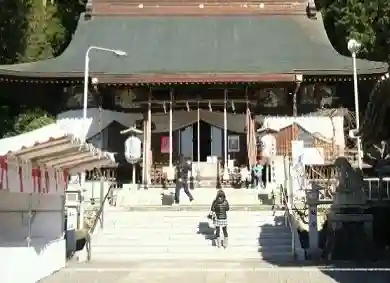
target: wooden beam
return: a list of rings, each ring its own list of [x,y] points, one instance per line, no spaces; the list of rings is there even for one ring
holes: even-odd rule
[[[220,103],[223,107],[224,101],[223,99],[206,99],[204,98],[199,101],[197,99],[177,100],[173,100],[173,106],[178,105],[184,105],[188,103],[191,104],[202,104],[207,105],[209,102],[213,104],[217,104]],[[230,99],[236,103],[249,104],[256,105],[257,101],[256,100],[236,99]],[[151,104],[157,104],[162,106],[165,103],[169,102],[169,100],[151,100]],[[150,102],[147,100],[143,101],[136,101],[132,102],[132,105],[137,105],[135,106],[142,105],[146,105]]]

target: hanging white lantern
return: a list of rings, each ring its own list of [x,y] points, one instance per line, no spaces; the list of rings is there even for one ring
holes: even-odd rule
[[[140,138],[136,136],[131,136],[125,140],[125,157],[128,163],[135,163],[139,161],[141,159],[142,155],[142,143]]]

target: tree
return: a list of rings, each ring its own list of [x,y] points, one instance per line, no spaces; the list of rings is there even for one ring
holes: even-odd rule
[[[5,136],[12,136],[35,130],[55,122],[55,118],[51,116],[45,111],[41,109],[37,108],[32,110],[28,110],[18,115],[14,121],[14,125],[12,130],[5,134]]]
[[[81,13],[85,12],[86,0],[56,0],[57,14],[56,14],[61,23],[64,28],[64,33],[62,37],[62,41],[57,43],[56,47],[54,51],[56,56],[63,52],[70,42],[75,31],[77,27],[78,21]]]
[[[76,28],[80,14],[85,10],[85,0],[79,0],[1,0],[2,5],[0,11],[0,64],[9,64],[34,61],[43,60],[60,55],[68,45]]]
[[[85,11],[85,0],[0,0],[1,4],[0,15],[0,64],[11,64],[43,60],[60,55],[68,45],[77,26],[78,20],[81,12]],[[37,117],[31,121],[27,118],[30,122],[25,125],[23,118],[25,115],[30,116],[31,112],[35,111],[34,107],[25,107],[22,103],[17,104],[13,103],[9,95],[16,90],[11,90],[12,86],[7,86],[0,84],[0,137],[7,135],[12,135],[33,129],[37,126],[45,124],[45,121],[51,121],[51,117],[41,113],[42,117]],[[27,113],[17,116],[22,111]]]
[[[390,23],[390,0],[373,0],[369,1],[361,0],[322,0],[321,7],[323,13],[325,26],[330,40],[337,51],[344,55],[351,55],[347,48],[347,43],[349,39],[354,38],[362,43],[362,48],[358,55],[372,60],[384,61],[388,61],[388,57],[390,45],[390,33],[389,29]]]
[[[25,33],[24,35],[25,49],[18,59],[19,62],[28,62],[42,60],[50,58],[54,56],[56,46],[64,40],[65,29],[62,25],[60,20],[56,16],[57,8],[53,3],[40,0],[27,0],[26,2],[27,10],[25,24]]]
[[[0,28],[0,64],[11,64],[17,62],[19,54],[23,53],[25,46],[22,40],[24,34],[25,16],[27,12],[26,6],[23,0],[3,0],[0,11],[0,19],[1,23]]]

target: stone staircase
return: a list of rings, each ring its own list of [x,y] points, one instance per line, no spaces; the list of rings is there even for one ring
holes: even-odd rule
[[[133,187],[130,185],[123,185],[123,187],[116,192],[116,206],[129,207],[162,206],[171,206],[173,202],[174,192],[174,188],[170,188],[163,190],[159,190],[155,188],[146,190],[138,187]],[[273,203],[270,196],[272,192],[268,191],[261,192],[268,195],[266,199],[259,199],[259,192],[252,189],[241,189],[225,188],[224,190],[229,201],[231,200],[235,205],[252,206],[262,204],[266,204],[270,205]],[[191,190],[195,200],[196,205],[201,205],[210,206],[217,193],[217,189],[212,187],[198,188]],[[181,189],[180,202],[183,205],[187,205],[190,203],[185,193]]]
[[[206,218],[208,210],[202,207],[194,207],[190,210],[169,209],[149,211],[139,211],[122,208],[110,208],[105,211],[104,224],[104,230],[96,231],[92,239],[92,261],[106,261],[124,262],[128,261],[173,259],[186,260],[204,260],[208,259],[223,260],[235,260],[254,259],[272,262],[277,261],[288,261],[292,259],[291,250],[291,233],[285,225],[282,211],[277,211],[274,216],[273,211],[248,211],[238,210],[233,207],[229,214],[229,246],[225,249],[216,247],[213,235],[214,231],[213,225]]]

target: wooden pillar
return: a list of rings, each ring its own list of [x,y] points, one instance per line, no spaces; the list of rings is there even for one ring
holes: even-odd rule
[[[147,171],[146,182],[147,186],[149,186],[151,182],[151,168],[152,164],[151,159],[151,130],[152,126],[151,107],[151,91],[150,89],[148,96],[148,103],[147,122],[147,146],[146,151],[147,161],[147,168],[146,173]]]
[[[198,165],[197,163],[198,168],[197,168],[199,171],[200,157],[200,110],[199,99],[197,102],[197,159]]]
[[[170,93],[169,120],[169,167],[172,168],[173,166],[173,128],[172,130],[173,124],[173,111],[172,106],[173,108],[173,89],[171,89]]]
[[[224,91],[224,157],[225,169],[227,169],[228,161],[228,144],[227,125],[227,99],[228,91],[226,88]]]
[[[147,114],[144,110],[143,115],[143,154],[142,165],[143,169],[142,176],[142,181],[145,189],[147,186],[147,144]]]

